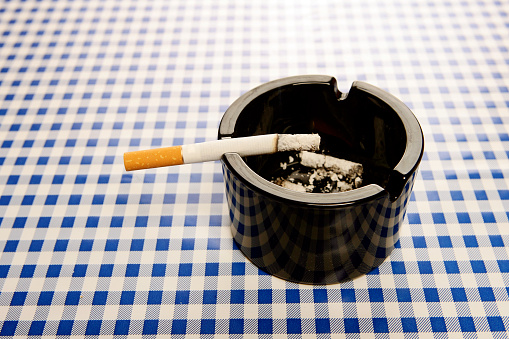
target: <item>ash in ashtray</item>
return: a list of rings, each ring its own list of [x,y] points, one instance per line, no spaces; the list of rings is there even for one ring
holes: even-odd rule
[[[271,181],[276,184],[285,188],[300,192],[319,193],[331,193],[348,191],[361,186],[362,182],[363,167],[361,164],[342,159],[336,158],[331,156],[304,151],[297,154],[297,159],[291,156],[288,162],[281,163],[281,168],[285,175],[274,177]]]

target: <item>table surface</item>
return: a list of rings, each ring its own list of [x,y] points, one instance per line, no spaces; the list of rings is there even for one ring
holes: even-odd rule
[[[253,335],[329,337],[336,334],[432,337],[450,334],[503,336],[509,328],[509,171],[509,43],[508,1],[222,1],[29,1],[2,1],[0,14],[0,336],[54,335],[151,336],[168,334],[210,337]],[[425,150],[396,250],[379,268],[352,281],[328,286],[298,285],[267,275],[247,261],[232,241],[220,164],[216,162],[125,173],[121,159],[124,151],[214,140],[222,114],[239,95],[267,81],[298,74],[325,74],[337,77],[339,89],[347,93],[353,81],[362,80],[389,91],[407,104],[419,119],[425,135]]]

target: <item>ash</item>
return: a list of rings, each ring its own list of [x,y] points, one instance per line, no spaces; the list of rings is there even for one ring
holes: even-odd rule
[[[363,166],[360,164],[326,155],[303,151],[298,154],[297,159],[289,155],[288,162],[281,163],[280,167],[285,174],[272,179],[271,182],[288,189],[299,192],[318,193],[333,193],[349,191],[362,185]]]

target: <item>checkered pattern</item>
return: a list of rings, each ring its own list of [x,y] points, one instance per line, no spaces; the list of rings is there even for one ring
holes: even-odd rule
[[[506,247],[509,243],[508,131],[508,59],[507,34],[509,5],[503,1],[265,1],[97,1],[26,1],[0,2],[0,337],[53,335],[100,336],[186,334],[207,337],[241,337],[245,334],[327,337],[331,334],[416,336],[504,336],[509,327],[509,258]],[[323,287],[290,283],[264,273],[244,258],[232,239],[220,163],[216,162],[130,173],[123,172],[122,153],[129,150],[214,140],[222,113],[242,93],[266,81],[297,74],[325,74],[337,77],[340,90],[347,93],[353,80],[364,80],[401,98],[418,117],[426,137],[425,151],[395,249],[378,268],[349,282]]]

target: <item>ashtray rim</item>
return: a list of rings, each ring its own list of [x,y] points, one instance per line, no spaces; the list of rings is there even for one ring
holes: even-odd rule
[[[403,155],[391,174],[387,187],[383,188],[376,184],[371,184],[345,192],[329,193],[313,193],[292,191],[270,182],[253,171],[237,153],[228,153],[223,155],[222,160],[229,170],[244,184],[259,194],[271,197],[276,200],[293,205],[317,206],[322,208],[361,204],[368,201],[380,198],[388,194],[391,195],[391,200],[396,200],[402,188],[419,164],[423,155],[424,141],[421,127],[412,111],[401,101],[389,93],[377,87],[361,81],[356,81],[352,83],[351,89],[356,88],[376,97],[383,101],[397,113],[405,128],[407,139],[406,147]],[[283,78],[271,81],[260,85],[241,95],[225,112],[219,126],[218,133],[218,139],[231,138],[234,132],[236,120],[247,105],[261,95],[280,87],[291,85],[303,85],[324,84],[333,85],[337,90],[335,77],[323,75],[304,75]],[[337,98],[342,101],[343,96]]]

